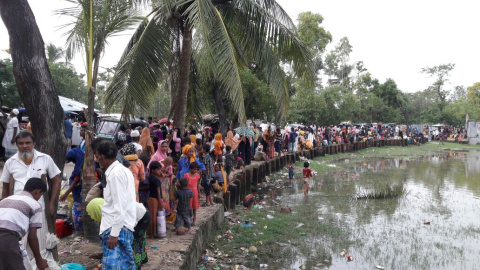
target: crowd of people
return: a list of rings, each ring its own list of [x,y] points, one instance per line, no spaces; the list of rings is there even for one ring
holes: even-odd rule
[[[45,261],[40,259],[38,251],[45,249],[46,214],[55,215],[56,209],[52,199],[47,206],[40,195],[48,189],[40,181],[48,176],[52,180],[51,193],[62,201],[71,200],[71,216],[75,231],[82,232],[83,215],[87,214],[100,223],[99,234],[102,240],[102,269],[141,269],[141,265],[149,261],[145,250],[146,238],[164,237],[158,230],[157,215],[165,216],[167,222],[174,223],[174,231],[179,235],[187,234],[192,226],[197,226],[199,208],[213,206],[212,193],[227,190],[228,186],[233,186],[231,172],[248,165],[254,160],[260,161],[297,151],[303,156],[303,150],[336,144],[350,144],[360,141],[395,138],[407,138],[414,143],[416,139],[432,133],[426,126],[422,131],[407,126],[378,124],[367,126],[344,125],[318,126],[282,126],[263,122],[257,126],[253,123],[247,128],[248,132],[228,129],[225,135],[206,127],[199,132],[192,130],[182,132],[171,123],[157,124],[152,117],[147,127],[132,128],[122,125],[111,142],[97,137],[91,144],[95,159],[95,174],[98,182],[89,192],[88,198],[82,198],[82,172],[86,144],[83,140],[79,146],[69,150],[66,155],[67,160],[76,164],[70,177],[68,189],[60,191],[60,171],[50,156],[35,150],[35,138],[31,132],[18,130],[18,123],[9,123],[8,130],[13,133],[6,136],[3,143],[9,150],[1,179],[3,183],[2,199],[9,198],[0,209],[8,212],[0,217],[0,240],[12,241],[12,234],[23,239],[20,248],[24,257],[36,258],[38,269],[45,269]],[[13,209],[18,208],[22,197],[9,197],[10,184],[14,184],[13,194],[26,197],[31,211],[25,212],[21,224],[14,224]],[[305,181],[304,194],[308,194],[308,179],[313,176],[306,162],[302,177]],[[245,208],[251,208],[255,202],[256,190],[252,191],[243,201]],[[11,264],[17,257],[0,259],[0,269]],[[463,131],[444,128],[441,133],[455,132],[464,137]],[[289,165],[289,177],[292,182],[294,165]],[[85,137],[86,125],[82,125],[80,136]],[[87,209],[82,209],[83,199],[88,203]],[[18,112],[12,111],[10,115],[13,120]],[[33,203],[31,197],[40,203]]]

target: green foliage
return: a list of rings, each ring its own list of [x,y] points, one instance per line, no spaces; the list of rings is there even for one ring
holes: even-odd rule
[[[278,108],[276,104],[275,99],[273,95],[266,82],[262,81],[255,76],[250,70],[245,70],[240,73],[243,89],[243,94],[245,98],[245,107],[247,118],[252,119],[263,119],[263,113],[264,111],[269,119],[273,119],[277,116]]]
[[[15,81],[13,73],[13,67],[12,63],[10,59],[4,59],[0,61],[0,95],[1,105],[13,108],[14,107],[20,107],[22,103],[17,90]]]
[[[75,70],[64,65],[65,64],[49,62],[49,67],[58,95],[64,96],[78,101],[83,103],[87,103],[87,93],[85,84],[83,80],[83,75],[78,75]]]
[[[474,104],[479,105],[480,107],[480,82],[476,82],[475,84],[467,88],[467,95],[468,99],[472,100]]]

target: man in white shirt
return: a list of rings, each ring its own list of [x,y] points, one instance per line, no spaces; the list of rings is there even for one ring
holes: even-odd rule
[[[13,109],[9,115],[0,110],[1,113],[9,120],[6,127],[4,137],[2,143],[2,145],[5,149],[5,156],[7,159],[11,157],[17,152],[17,148],[15,144],[15,138],[18,133],[19,129],[19,126],[17,116],[19,114],[19,110],[17,109]]]
[[[61,172],[54,162],[52,158],[48,155],[35,150],[35,138],[31,133],[23,131],[16,136],[15,140],[18,152],[5,163],[2,175],[0,179],[3,184],[2,199],[9,197],[10,181],[10,177],[14,179],[13,195],[21,194],[28,179],[33,178],[42,178],[43,175],[48,176],[52,182],[52,187],[47,187],[52,189],[51,198],[47,207],[43,197],[38,201],[42,207],[42,227],[38,232],[38,239],[41,252],[45,250],[46,238],[48,231],[46,211],[49,211],[50,216],[54,216],[56,213],[54,198],[59,197],[60,183],[59,175]],[[33,254],[27,242],[27,235],[21,240],[27,247],[28,254],[31,258]]]
[[[131,171],[116,160],[117,153],[117,149],[114,143],[108,141],[104,141],[94,150],[95,156],[101,167],[105,169],[106,185],[103,191],[105,203],[102,207],[102,217],[99,234],[102,239],[102,249],[103,253],[102,264],[103,269],[115,269],[134,270],[135,268],[132,247],[133,235],[136,219],[136,199],[134,181]]]

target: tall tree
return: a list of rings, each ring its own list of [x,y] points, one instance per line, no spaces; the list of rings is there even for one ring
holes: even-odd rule
[[[77,0],[66,0],[76,5],[73,7],[60,10],[56,13],[74,18],[73,22],[65,25],[66,28],[70,28],[67,33],[67,48],[66,50],[67,60],[72,59],[77,52],[83,53],[86,58],[87,75],[88,109],[86,113],[87,123],[86,144],[84,166],[82,176],[82,197],[85,198],[87,193],[96,182],[94,173],[93,162],[93,151],[89,144],[93,140],[94,128],[94,111],[96,91],[96,86],[98,79],[100,59],[104,51],[108,38],[129,29],[144,18],[138,16],[138,10],[132,7],[130,1],[113,0],[109,1]],[[96,224],[88,215],[84,215],[83,219],[84,225],[84,236],[91,241],[98,241]],[[86,202],[82,205],[86,210]]]
[[[258,65],[266,75],[266,81],[274,92],[275,99],[280,108],[288,106],[288,91],[285,74],[280,63],[290,63],[294,73],[301,77],[308,76],[313,81],[313,69],[310,52],[298,38],[294,25],[284,10],[273,0],[241,0],[237,1],[215,0],[171,0],[158,2],[154,9],[151,20],[142,23],[128,45],[118,65],[118,70],[107,92],[106,106],[111,107],[118,102],[122,103],[126,114],[132,114],[136,107],[148,108],[149,102],[147,98],[152,96],[160,87],[161,82],[165,82],[171,94],[171,113],[177,127],[184,128],[189,90],[192,70],[200,80],[213,80],[218,82],[218,90],[222,91],[228,98],[241,123],[245,123],[246,118],[240,72],[252,63]]]
[[[420,71],[425,74],[431,78],[435,78],[435,82],[429,87],[437,93],[438,99],[442,103],[446,101],[447,96],[450,90],[445,89],[445,84],[449,81],[448,79],[449,73],[455,68],[455,64],[450,63],[448,64],[444,64],[432,67],[425,67]]]
[[[44,42],[32,11],[27,0],[0,0],[0,15],[8,31],[9,35],[10,47],[13,65],[13,70],[16,83],[17,89],[28,113],[31,122],[32,130],[36,137],[36,148],[41,151],[51,156],[58,167],[63,169],[65,160],[66,146],[66,140],[64,134],[63,112],[47,63]],[[54,194],[50,199],[58,201],[58,194]],[[50,218],[48,214],[46,218]]]

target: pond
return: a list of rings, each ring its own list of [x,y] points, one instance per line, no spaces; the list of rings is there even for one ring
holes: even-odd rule
[[[316,216],[318,222],[338,227],[343,232],[336,235],[325,233],[318,233],[309,237],[304,247],[298,247],[292,251],[288,269],[299,269],[302,265],[309,269],[316,267],[320,269],[376,269],[418,269],[478,269],[480,264],[480,194],[480,151],[454,152],[412,159],[371,159],[358,162],[347,159],[337,162],[338,169],[317,175],[312,182],[310,194],[305,197],[294,192],[302,188],[296,186],[290,191],[291,195],[282,197],[282,202],[295,208],[299,207]],[[402,186],[403,192],[399,197],[384,199],[368,199],[351,200],[354,194],[366,194],[374,190],[382,190],[389,186]],[[348,255],[353,257],[352,261],[347,260]]]

